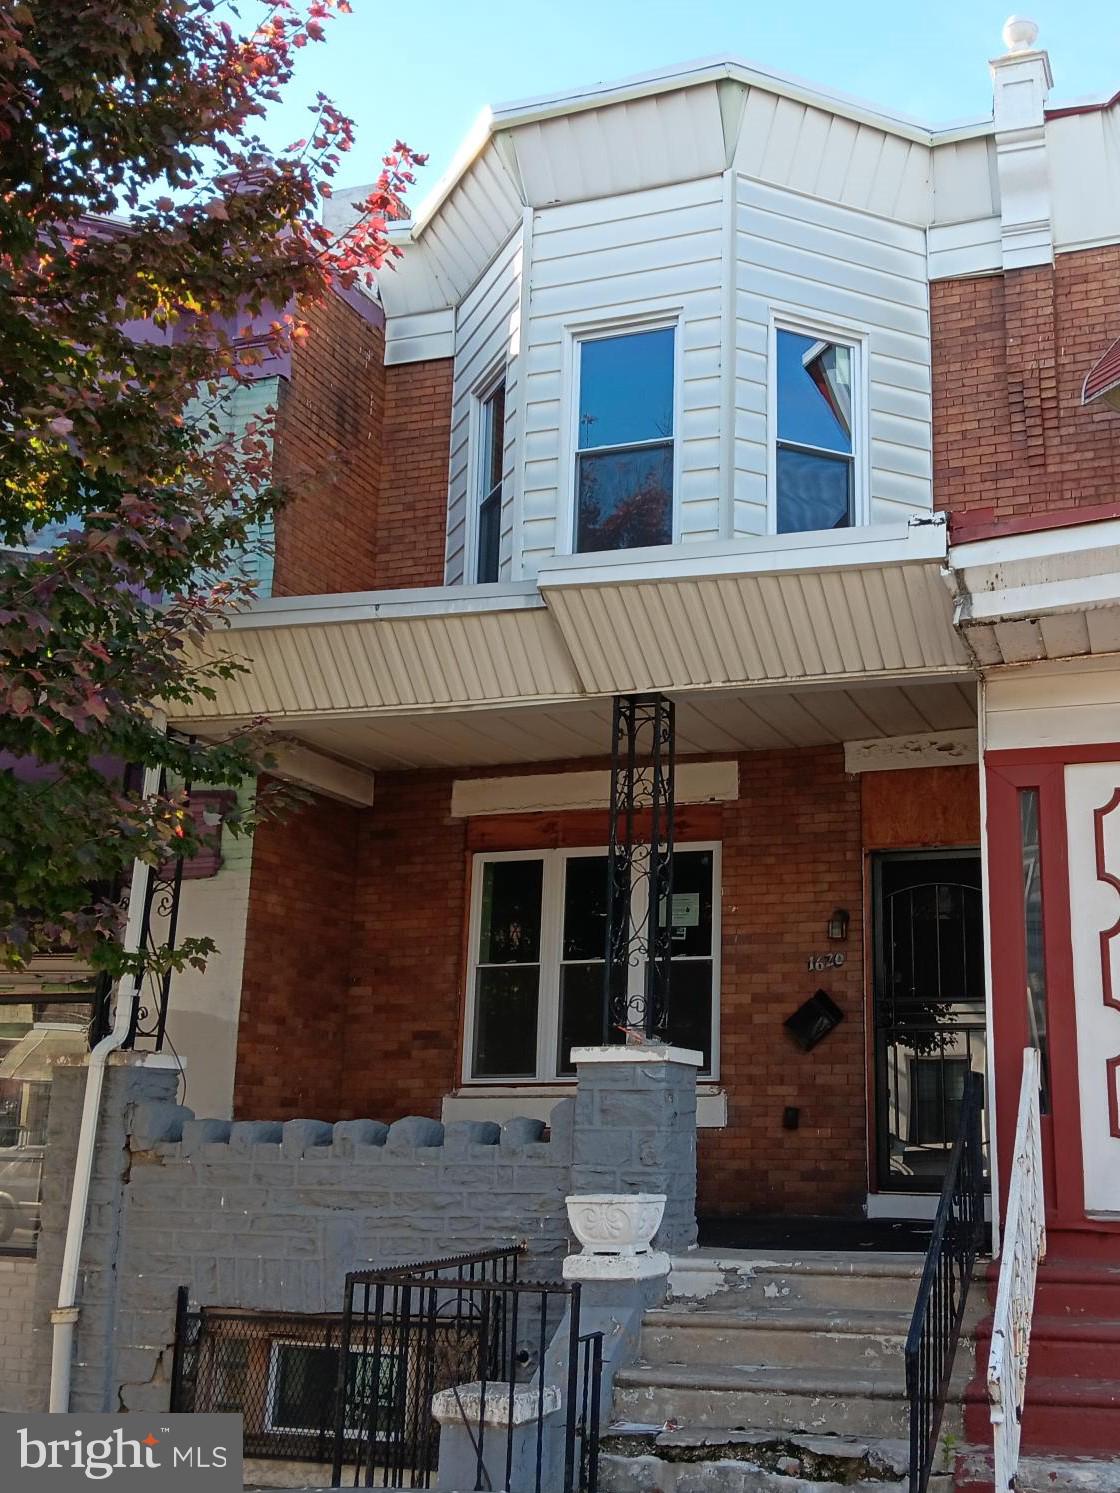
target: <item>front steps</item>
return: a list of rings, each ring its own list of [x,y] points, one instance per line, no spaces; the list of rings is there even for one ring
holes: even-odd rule
[[[1120,1265],[1104,1253],[1111,1241],[1101,1241],[1101,1259],[1087,1253],[1085,1239],[1051,1232],[1049,1255],[1040,1268],[1033,1315],[1025,1404],[1022,1422],[1020,1490],[1024,1493],[1079,1493],[1083,1489],[1120,1493]],[[978,1373],[966,1396],[964,1446],[958,1459],[959,1493],[992,1493],[991,1440],[984,1372],[990,1345],[991,1319],[982,1324],[976,1335]],[[989,1296],[994,1298],[996,1281],[994,1268],[988,1284]]]
[[[620,1371],[614,1383],[614,1424],[604,1433],[600,1485],[605,1493],[828,1493],[835,1489],[890,1493],[906,1488],[908,1419],[903,1350],[924,1262],[920,1254],[697,1252],[674,1262],[672,1300],[644,1317],[639,1363]],[[957,1395],[947,1410],[942,1435],[960,1440],[960,1396],[973,1368],[967,1332],[953,1380]],[[930,1487],[948,1493],[953,1483],[947,1469]],[[975,1304],[983,1312],[982,1290]]]

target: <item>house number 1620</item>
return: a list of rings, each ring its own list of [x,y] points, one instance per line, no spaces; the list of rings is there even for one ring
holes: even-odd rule
[[[807,961],[807,968],[811,971],[820,971],[831,968],[838,968],[843,966],[846,960],[846,955],[842,952],[830,952],[810,955]]]

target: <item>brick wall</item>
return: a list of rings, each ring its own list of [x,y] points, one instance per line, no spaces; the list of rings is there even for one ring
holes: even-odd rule
[[[949,510],[957,538],[1011,523],[1021,527],[1046,516],[1120,513],[1120,417],[1098,405],[1083,410],[1080,399],[1084,375],[1120,332],[1120,245],[1059,255],[1054,266],[1030,268],[992,276],[938,281],[931,284],[934,483],[935,507]]]
[[[234,1091],[235,1115],[282,1117],[334,1114],[338,1109],[344,1038],[353,1022],[342,1023],[354,958],[352,920],[358,816],[352,809],[318,798],[279,821],[264,822],[254,836]]]
[[[279,596],[371,589],[376,583],[377,526],[385,400],[384,333],[336,295],[303,312],[309,335],[294,350],[290,382],[281,382],[276,431],[275,475],[290,497],[276,519],[273,595]]]
[[[388,588],[440,585],[444,583],[453,365],[451,358],[392,366],[387,369],[381,486],[382,495],[379,513],[377,585]]]
[[[730,1127],[700,1134],[700,1211],[842,1211],[862,1202],[866,1180],[865,1084],[861,944],[860,785],[844,773],[841,747],[743,756],[739,804],[704,807],[706,838],[723,836],[722,1081],[728,1093]],[[337,924],[333,959],[316,939],[317,917],[305,908],[313,846],[333,842],[326,824],[287,833],[283,848],[270,827],[265,859],[255,863],[246,967],[255,971],[243,997],[235,1115],[248,1118],[438,1115],[442,1096],[458,1084],[470,848],[526,845],[526,816],[508,816],[504,843],[501,819],[469,822],[450,818],[451,773],[411,773],[382,778],[375,806],[359,813],[316,803],[326,822],[343,815],[357,838],[330,858],[335,890],[346,867],[354,875],[352,938],[343,933],[345,897],[327,893]],[[802,1055],[782,1032],[783,1019],[822,983],[845,1010],[846,1022],[811,1054]],[[826,946],[825,921],[836,906],[848,907],[852,918],[845,968],[826,978],[806,970],[807,955]],[[604,843],[606,815],[541,815],[552,843]],[[306,992],[328,988],[332,1012],[346,1012],[326,1043],[315,1029],[323,1014]],[[781,1112],[788,1104],[801,1108],[801,1129],[784,1131]],[[258,864],[272,888],[256,912]],[[286,967],[292,944],[301,963],[298,976]],[[266,985],[270,960],[277,983]],[[335,970],[350,978],[344,992]],[[574,840],[561,833],[571,820]]]
[[[740,802],[724,807],[721,1080],[727,1092],[729,1126],[699,1133],[699,1210],[702,1215],[753,1212],[832,1214],[857,1209],[866,1188],[866,1113],[862,965],[862,889],[859,782],[846,774],[840,746],[794,752],[751,754],[740,758]],[[818,987],[825,988],[846,1014],[844,1022],[809,1054],[801,1053],[788,1038],[781,1023]],[[824,925],[838,906],[851,914],[845,966],[819,975],[807,970],[808,955],[829,948]],[[782,1129],[783,1110],[789,1105],[800,1109],[799,1129]]]
[[[368,1114],[376,1096],[377,1114],[438,1114],[441,1096],[456,1086],[464,948],[464,918],[467,890],[466,821],[450,817],[451,774],[409,773],[381,779],[376,804],[361,817],[354,921],[357,979],[348,996],[349,1013],[343,1088],[346,1114]]]
[[[34,1259],[0,1256],[0,1412],[29,1411],[45,1408],[45,1402],[33,1384],[32,1357],[34,1340],[32,1335],[36,1263]]]

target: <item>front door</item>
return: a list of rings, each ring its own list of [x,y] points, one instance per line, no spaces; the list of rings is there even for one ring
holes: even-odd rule
[[[981,870],[978,852],[954,851],[879,855],[873,864],[875,1096],[877,1178],[879,1189],[909,1192],[939,1192],[956,1133],[967,1074],[986,1072],[985,1029],[985,991]]]

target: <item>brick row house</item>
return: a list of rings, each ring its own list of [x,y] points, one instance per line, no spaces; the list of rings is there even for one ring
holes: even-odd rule
[[[183,892],[181,927],[216,932],[222,950],[205,974],[176,978],[168,1025],[195,1112],[238,1120],[550,1117],[576,1082],[570,1051],[601,1038],[615,702],[661,696],[675,708],[673,888],[660,911],[671,969],[667,1040],[697,1052],[698,1214],[712,1237],[734,1245],[750,1220],[930,1220],[972,1074],[980,1078],[995,1238],[1007,1205],[1024,1048],[1040,1050],[1049,1304],[1035,1327],[1036,1445],[1120,1453],[1120,1403],[1107,1343],[1120,1322],[1120,1005],[1112,993],[1120,919],[1120,423],[1106,354],[1120,330],[1117,102],[1053,108],[1048,56],[1019,35],[992,65],[993,117],[941,131],[731,59],[718,59],[489,112],[416,216],[397,230],[404,256],[381,277],[376,314],[332,306],[284,406],[290,460],[315,476],[277,522],[274,571],[261,599],[214,642],[250,665],[175,725],[205,735],[266,716],[280,775],[303,785],[304,803]],[[1087,1291],[1105,1328],[1080,1332],[1093,1374],[1074,1386],[1062,1358]],[[635,963],[614,998],[641,997],[645,969]],[[806,1004],[823,1025],[798,1044],[795,1018]],[[649,926],[652,896],[640,893],[630,916]]]

